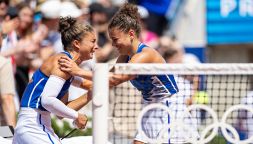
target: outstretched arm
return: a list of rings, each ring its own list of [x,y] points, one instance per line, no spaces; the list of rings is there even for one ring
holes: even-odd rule
[[[86,93],[82,95],[78,98],[72,101],[68,101],[69,94],[68,96],[68,94],[64,95],[64,96],[61,100],[62,102],[70,108],[77,111],[79,110],[86,105],[87,105],[92,98],[92,94],[89,90],[88,93]]]
[[[157,58],[150,55],[154,55],[154,53],[152,49],[146,49],[148,50],[143,50],[143,52],[136,54],[130,59],[128,63],[153,63],[157,61],[158,58],[160,61],[164,61],[159,59],[161,58],[159,57]],[[114,74],[110,73],[110,79],[109,77],[110,85],[111,86],[115,86],[127,81],[134,79],[136,76],[137,75]],[[117,59],[117,63],[126,63],[128,56],[122,55]]]
[[[92,80],[92,72],[90,71],[81,69],[74,61],[69,58],[65,56],[62,56],[59,60],[60,68],[61,70],[69,73],[72,75],[81,77],[85,79]],[[112,87],[120,84],[127,81],[135,78],[135,76],[134,75],[130,75],[114,74],[111,71],[109,74],[109,81],[110,87]],[[86,89],[90,86],[91,89],[92,82],[85,80],[83,80],[83,81],[79,87]],[[123,61],[124,58],[125,60],[125,56],[121,57],[118,58],[117,62]]]
[[[85,79],[82,78],[77,76],[74,76],[74,79],[71,84],[76,87],[82,88],[89,91],[90,90],[92,90],[92,83],[93,85],[92,81]]]
[[[110,73],[109,82],[110,87],[113,87],[125,82],[131,80],[135,78],[135,75],[128,75],[118,74],[114,74]]]

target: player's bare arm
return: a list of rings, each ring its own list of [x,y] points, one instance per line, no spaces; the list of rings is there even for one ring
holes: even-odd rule
[[[84,94],[82,95],[78,98],[74,100],[70,101],[68,101],[69,93],[66,93],[61,99],[62,102],[70,108],[73,109],[77,111],[79,110],[87,104],[88,104],[92,97],[91,96],[91,92],[86,93],[88,94]]]
[[[136,54],[130,59],[129,63],[165,63],[165,62],[161,56],[159,55],[157,51],[151,48],[146,48],[141,52]]]
[[[84,94],[78,98],[72,101],[68,102],[67,106],[73,109],[78,111],[79,110],[83,107],[89,103],[92,98],[92,95],[90,91],[86,94]]]
[[[82,88],[86,90],[91,91],[92,89],[93,82],[89,80],[85,80],[81,83],[80,88]]]
[[[156,51],[150,48],[146,48],[148,49],[143,50],[143,52],[136,54],[130,59],[129,63],[160,63],[164,61],[159,57],[155,55],[157,55]],[[133,75],[129,75],[117,74],[113,74],[111,73],[109,78],[110,86],[115,86],[127,81],[134,79],[137,76]],[[117,61],[117,63],[122,63],[126,62],[127,58],[127,56],[120,56]]]

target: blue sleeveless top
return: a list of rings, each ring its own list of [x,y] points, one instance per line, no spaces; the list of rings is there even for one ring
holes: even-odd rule
[[[173,75],[137,75],[135,79],[131,80],[130,81],[134,87],[136,87],[142,93],[144,100],[149,101],[154,101],[158,99],[162,99],[162,98],[170,96],[178,92],[179,91],[175,80]],[[142,48],[148,47],[142,43],[140,43],[137,50],[137,53],[139,53],[144,49]],[[130,58],[131,57],[128,57],[127,62],[129,62]]]
[[[44,88],[49,77],[44,74],[40,69],[39,69],[34,72],[31,82],[27,85],[27,86],[23,94],[21,101],[21,107],[28,107],[42,110],[43,111],[48,111],[42,106],[41,101],[41,95]],[[69,88],[72,81],[72,76],[70,79],[66,80],[62,88],[57,97],[57,99],[61,99],[68,91]],[[62,53],[66,54],[69,58],[73,59],[72,58],[71,55],[67,52],[66,51]]]

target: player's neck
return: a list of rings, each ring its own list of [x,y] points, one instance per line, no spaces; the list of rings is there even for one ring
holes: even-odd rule
[[[70,54],[72,56],[73,60],[74,61],[79,65],[82,61],[80,58],[80,54],[74,51],[71,51]]]
[[[132,47],[131,51],[129,55],[131,57],[135,54],[136,54],[137,51],[140,43],[142,43],[138,40],[134,40],[132,43]]]

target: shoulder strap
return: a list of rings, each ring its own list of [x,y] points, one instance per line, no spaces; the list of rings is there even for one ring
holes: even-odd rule
[[[145,44],[141,43],[139,45],[136,53],[140,53],[143,49],[145,47],[147,47]],[[128,56],[126,63],[127,62],[132,58]]]
[[[144,45],[146,44],[140,43],[137,50],[137,53],[140,53],[143,49],[143,48],[148,46]]]
[[[65,51],[63,52],[61,52],[67,55],[68,57],[72,59],[72,57],[69,52]]]

